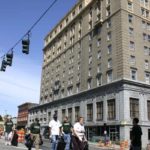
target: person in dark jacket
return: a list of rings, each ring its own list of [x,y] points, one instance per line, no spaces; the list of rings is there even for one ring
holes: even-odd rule
[[[34,123],[31,124],[30,129],[31,134],[31,138],[34,142],[35,148],[37,150],[39,150],[40,140],[40,124],[38,118],[36,118]]]
[[[25,144],[28,149],[29,150],[31,150],[33,145],[33,140],[31,138],[31,134],[29,133],[28,132],[25,136]]]
[[[11,145],[16,146],[18,146],[18,135],[16,129],[14,129],[13,132],[12,140],[11,141]]]
[[[10,116],[9,115],[4,125],[5,127],[5,145],[11,145],[11,142],[8,136],[10,136],[8,135],[12,132],[13,124],[13,123]]]
[[[138,118],[134,118],[133,121],[133,127],[131,133],[131,146],[130,150],[141,150],[142,148],[142,140],[141,142],[142,131],[141,127],[138,125],[139,121],[139,119]]]

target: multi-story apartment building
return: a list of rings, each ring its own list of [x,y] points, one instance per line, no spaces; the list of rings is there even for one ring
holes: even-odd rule
[[[30,117],[29,124],[35,116],[40,116],[41,123],[47,125],[53,114],[57,112],[60,120],[67,115],[73,124],[79,116],[83,116],[85,121],[86,129],[89,140],[94,136],[98,136],[103,135],[103,126],[106,122],[108,134],[112,140],[121,139],[130,139],[130,131],[132,127],[132,119],[138,116],[143,132],[142,142],[144,147],[150,139],[150,0],[80,0],[56,26],[46,37],[43,51],[44,55],[44,60],[43,64],[41,85],[40,106],[34,108],[30,110]]]

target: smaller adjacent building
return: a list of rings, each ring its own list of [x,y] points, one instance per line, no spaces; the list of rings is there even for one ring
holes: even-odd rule
[[[17,123],[17,127],[18,129],[23,128],[25,128],[27,126],[28,118],[28,112],[30,108],[31,110],[31,108],[36,106],[39,104],[35,103],[25,102],[27,103],[22,104],[18,106],[18,114]]]

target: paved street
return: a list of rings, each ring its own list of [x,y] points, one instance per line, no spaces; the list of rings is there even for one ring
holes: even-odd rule
[[[27,150],[27,149],[24,144],[20,143],[19,142],[18,147],[11,146],[7,146],[6,147],[5,142],[3,138],[1,139],[0,140],[0,150]],[[44,142],[43,147],[42,145],[40,150],[50,150],[50,145],[49,140],[44,140]],[[89,150],[104,150],[104,149],[100,148],[93,144],[90,144],[89,146]],[[115,148],[116,149],[105,148],[105,149],[106,150],[119,150]],[[31,150],[36,150],[34,148]]]

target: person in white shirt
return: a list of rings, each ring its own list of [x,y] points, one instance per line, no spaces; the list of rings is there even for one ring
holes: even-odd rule
[[[50,121],[49,124],[49,128],[51,143],[51,150],[57,150],[58,138],[60,134],[61,130],[61,126],[62,126],[59,120],[57,120],[57,114],[54,114],[53,118],[54,119]]]
[[[74,133],[72,137],[73,146],[73,150],[84,150],[85,148],[85,143],[87,146],[87,140],[85,136],[85,129],[83,124],[84,120],[83,117],[80,117],[77,123],[74,124],[74,128],[73,129]]]

